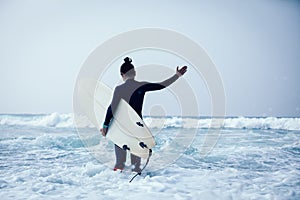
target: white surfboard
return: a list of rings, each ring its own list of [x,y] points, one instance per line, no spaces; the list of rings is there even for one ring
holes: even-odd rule
[[[115,112],[106,137],[114,143],[121,148],[127,149],[133,154],[143,158],[147,158],[149,154],[149,149],[155,146],[155,141],[150,131],[144,122],[134,110],[126,101],[122,99],[119,104]],[[96,119],[91,114],[91,122],[97,127],[101,128],[105,118],[107,109],[111,102],[112,98],[112,91],[109,87],[102,83],[94,80],[85,80],[80,82],[80,94],[83,101],[81,102],[94,102],[94,115]],[[96,89],[92,91],[94,87]],[[84,104],[82,107],[84,108]]]

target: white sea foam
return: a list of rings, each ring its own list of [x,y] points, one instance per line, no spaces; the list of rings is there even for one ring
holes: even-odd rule
[[[145,121],[153,128],[164,127],[159,133],[155,134],[156,146],[153,150],[153,155],[142,175],[137,177],[132,183],[128,182],[133,175],[130,170],[130,163],[129,154],[124,173],[114,172],[113,169],[115,158],[112,144],[112,151],[104,146],[95,145],[91,154],[85,147],[86,141],[81,141],[73,127],[73,115],[53,113],[40,115],[0,115],[0,192],[1,200],[30,199],[126,199],[220,199],[224,200],[237,199],[299,199],[300,193],[298,188],[300,175],[299,170],[299,131],[291,131],[287,129],[299,129],[299,118],[250,118],[242,117],[225,119],[222,134],[213,150],[205,157],[200,154],[207,128],[211,127],[211,118],[151,117],[145,117]],[[174,140],[173,136],[177,134],[186,135],[193,131],[198,126],[203,129],[198,130],[190,146],[178,152],[178,160],[174,159],[170,164],[167,158],[170,154],[172,145],[182,146],[182,140]],[[90,128],[85,129],[87,136],[91,136],[96,132]],[[93,139],[93,143],[98,144],[98,139],[106,141],[103,137]],[[142,160],[143,165],[146,160]]]
[[[288,118],[266,117],[226,117],[223,122],[221,128],[240,129],[270,129],[293,130],[300,130],[300,118]],[[64,128],[74,127],[74,114],[67,114],[51,113],[53,114],[31,115],[26,114],[24,115],[14,115],[0,114],[0,125],[17,126],[51,127]],[[198,128],[205,129],[213,127],[212,124],[212,118],[208,117],[145,117],[144,119],[147,125],[151,128]],[[82,120],[81,123],[77,123],[76,126],[83,127],[90,127],[91,123],[87,121]]]
[[[265,118],[259,117],[254,118],[240,117],[231,117],[227,118],[224,118],[221,128],[244,129],[270,129],[293,130],[300,130],[300,118],[283,118],[269,117]],[[171,127],[178,128],[176,127],[189,128],[209,128],[213,127],[212,124],[213,118],[190,118],[186,117],[182,118],[178,117],[173,117],[171,118],[145,118],[146,123],[148,123],[150,127],[155,128]],[[217,119],[222,122],[222,118]]]
[[[170,135],[174,134],[173,127],[165,128],[163,133],[156,135],[158,149],[153,151],[153,156],[144,172],[131,183],[128,182],[133,175],[130,171],[130,161],[127,159],[125,173],[113,172],[114,156],[104,148],[101,159],[97,160],[85,149],[74,129],[58,129],[54,132],[52,127],[37,129],[30,127],[1,126],[0,135],[0,194],[1,200],[37,199],[168,199],[219,199],[223,200],[240,199],[299,199],[300,195],[299,189],[299,168],[299,131],[288,131],[233,129],[222,130],[222,136],[213,150],[207,157],[202,157],[198,151],[201,147],[203,134],[198,134],[189,148],[183,153],[179,159],[155,172],[159,164],[154,158],[160,155],[160,146],[173,143]],[[169,118],[169,123],[176,124],[183,121],[178,118]],[[109,159],[113,162],[108,165],[104,164],[105,159]],[[185,129],[186,133],[193,130]],[[198,131],[205,133],[204,129]]]
[[[74,120],[73,114],[65,114],[54,113],[50,114],[42,114],[38,115],[26,114],[17,114],[19,115],[11,114],[13,115],[1,114],[0,117],[0,125],[17,126],[26,126],[47,127],[72,127],[73,125],[73,118]]]

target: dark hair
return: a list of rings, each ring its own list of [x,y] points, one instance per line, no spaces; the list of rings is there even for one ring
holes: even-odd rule
[[[124,63],[121,65],[120,70],[121,75],[124,74],[125,74],[130,71],[135,71],[131,69],[134,69],[134,66],[131,64],[132,60],[131,58],[127,57],[124,59]]]

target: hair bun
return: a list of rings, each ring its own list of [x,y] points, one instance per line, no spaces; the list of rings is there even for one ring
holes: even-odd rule
[[[124,60],[124,62],[130,64],[132,61],[132,59],[128,57],[127,56]]]

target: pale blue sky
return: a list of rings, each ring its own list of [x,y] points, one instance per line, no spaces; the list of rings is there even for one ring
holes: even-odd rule
[[[300,64],[300,1],[266,0],[237,1],[232,0],[226,1],[157,1],[86,1],[72,0],[68,1],[50,0],[43,1],[35,0],[0,0],[0,90],[1,96],[0,113],[49,113],[54,112],[67,113],[72,112],[72,101],[74,85],[82,63],[95,48],[108,39],[125,31],[147,27],[154,27],[174,30],[187,36],[202,46],[215,63],[223,79],[227,100],[226,109],[227,115],[242,116],[300,116],[300,90],[299,86]],[[198,92],[203,115],[209,115],[209,96]],[[134,58],[137,64],[144,64],[140,57]],[[152,101],[147,101],[145,110],[146,112]],[[186,79],[193,79],[192,75],[186,74]],[[119,75],[117,69],[113,77]],[[171,67],[177,64],[170,62]],[[169,114],[177,114],[171,110]]]

